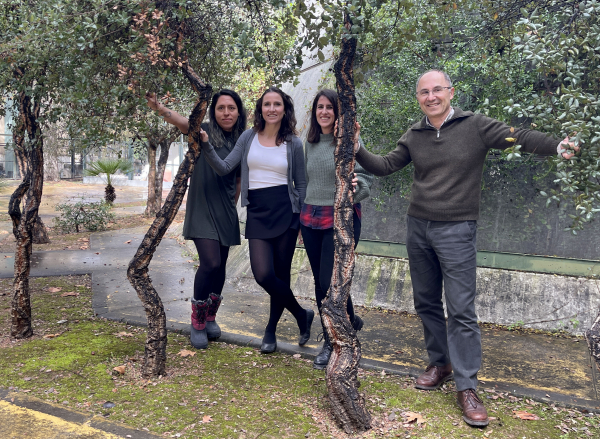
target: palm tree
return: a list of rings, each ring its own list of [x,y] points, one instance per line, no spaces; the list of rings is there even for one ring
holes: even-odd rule
[[[114,159],[109,158],[105,159],[100,159],[96,162],[90,163],[88,167],[85,171],[85,176],[101,176],[102,174],[106,174],[106,181],[107,185],[105,189],[105,199],[107,203],[112,204],[116,198],[115,190],[111,183],[111,176],[120,171],[124,173],[128,173],[132,171],[132,165],[128,160],[122,159]]]

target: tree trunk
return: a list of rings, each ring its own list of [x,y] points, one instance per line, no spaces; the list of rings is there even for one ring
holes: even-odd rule
[[[591,327],[585,332],[585,336],[588,346],[591,355],[595,362],[597,368],[600,370],[600,312],[596,318],[596,319]]]
[[[163,182],[165,170],[168,159],[170,146],[180,133],[176,128],[165,135],[153,133],[147,134],[147,138],[146,145],[148,153],[149,172],[148,177],[148,199],[145,214],[147,216],[153,216],[159,211],[162,205],[162,200]],[[156,159],[158,147],[160,147],[160,153],[157,164]]]
[[[148,272],[148,267],[155,251],[178,211],[186,191],[188,179],[192,175],[197,158],[200,154],[199,143],[199,135],[200,125],[205,115],[212,92],[211,87],[201,81],[186,62],[181,69],[199,95],[199,101],[189,117],[190,126],[189,147],[184,159],[174,179],[172,188],[167,197],[163,206],[158,213],[129,265],[127,275],[130,282],[135,289],[145,309],[148,322],[148,330],[145,348],[145,358],[142,373],[144,377],[154,377],[165,374],[167,337],[166,330],[166,318],[162,302],[151,282]]]
[[[162,204],[162,200],[163,184],[164,176],[168,159],[170,146],[176,136],[169,136],[166,138],[161,140],[160,145],[160,152],[158,161],[157,166],[155,182],[155,191],[156,195],[155,200],[156,209],[157,211],[161,208]]]
[[[17,120],[17,124],[13,132],[13,148],[16,160],[22,180],[23,182],[27,174],[28,164],[27,151],[25,145],[25,126],[24,115],[22,115],[20,110]],[[33,244],[42,244],[51,243],[45,225],[37,213],[32,236]],[[24,200],[26,203],[26,195],[24,195],[25,199]]]
[[[43,142],[38,120],[40,108],[38,103],[33,105],[30,98],[22,92],[19,96],[19,123],[23,124],[23,133],[27,132],[29,139],[29,151],[24,149],[27,160],[26,172],[21,183],[11,197],[9,204],[9,211],[13,224],[13,232],[17,241],[15,253],[13,293],[12,302],[12,318],[11,335],[16,338],[27,338],[33,334],[31,323],[31,311],[29,283],[30,266],[34,226],[38,217],[38,211],[42,195],[43,181]],[[19,208],[24,197],[26,201],[23,213]]]
[[[155,185],[156,177],[156,156],[158,144],[156,143],[154,139],[147,139],[146,144],[148,159],[149,170],[147,180],[148,190],[147,207],[146,205],[145,215],[150,216],[154,215],[159,211],[160,207],[157,208],[156,203],[156,183]]]
[[[38,213],[35,221],[32,238],[33,240],[33,244],[43,244],[50,243],[49,236],[45,225]]]
[[[326,379],[333,414],[343,430],[349,434],[370,429],[371,417],[365,406],[364,398],[359,392],[358,367],[361,356],[360,343],[349,319],[346,309],[346,305],[349,297],[354,268],[353,207],[352,180],[354,169],[354,140],[356,113],[356,101],[354,93],[353,64],[356,48],[356,38],[349,39],[343,38],[341,45],[341,53],[334,67],[339,97],[338,139],[335,151],[336,175],[336,192],[334,206],[334,239],[335,253],[333,273],[330,288],[322,306],[322,318],[333,347],[333,351],[327,368]],[[347,15],[344,19],[349,22]]]

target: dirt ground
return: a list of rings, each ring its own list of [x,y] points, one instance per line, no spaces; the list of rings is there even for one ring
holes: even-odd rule
[[[60,214],[54,209],[57,204],[80,201],[83,197],[87,202],[100,201],[104,196],[104,185],[93,185],[64,180],[66,181],[44,183],[43,193],[39,213],[48,230],[50,240],[49,244],[34,244],[33,250],[38,251],[78,249],[85,250],[89,249],[89,238],[90,232],[63,234],[53,227],[53,218]],[[130,228],[151,224],[154,218],[142,215],[145,209],[147,196],[147,188],[141,187],[115,186],[117,196],[112,211],[116,216],[116,220],[108,225],[107,230]],[[9,186],[0,193],[0,252],[14,252],[15,240],[12,231],[12,223],[7,212],[11,195],[18,183],[10,181]],[[185,206],[185,199],[181,209],[174,222],[183,221]],[[169,192],[163,191],[163,201]]]

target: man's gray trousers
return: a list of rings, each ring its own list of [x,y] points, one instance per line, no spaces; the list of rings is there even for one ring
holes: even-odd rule
[[[451,363],[453,369],[457,391],[477,388],[477,373],[481,366],[482,353],[480,332],[474,302],[476,294],[476,221],[430,221],[407,216],[407,246],[415,309],[423,323],[425,340],[430,365],[441,366]],[[444,290],[448,319],[446,324],[442,300],[442,286]]]

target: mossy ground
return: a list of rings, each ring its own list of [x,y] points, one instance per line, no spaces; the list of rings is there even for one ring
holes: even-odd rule
[[[347,438],[335,425],[330,415],[324,373],[313,369],[311,361],[282,354],[263,356],[255,349],[213,342],[206,351],[193,351],[186,336],[169,332],[167,376],[145,381],[140,374],[145,336],[145,329],[96,318],[92,312],[90,278],[86,276],[65,277],[31,279],[35,337],[28,340],[14,340],[9,338],[11,279],[0,280],[0,386],[21,392],[78,410],[103,415],[112,420],[169,437],[194,438]],[[373,429],[366,433],[350,437],[489,438],[571,438],[600,436],[600,417],[487,391],[481,392],[492,420],[487,429],[474,429],[464,423],[456,405],[452,384],[432,393],[413,389],[412,379],[360,370],[360,379],[368,408],[373,416]],[[540,416],[538,421],[526,421],[513,416],[518,409]],[[411,417],[409,411],[423,417],[423,423],[407,422]],[[195,352],[194,356],[181,357],[180,352],[188,349]],[[123,374],[113,370],[118,366],[126,366]],[[113,408],[104,408],[106,402],[115,403]]]

